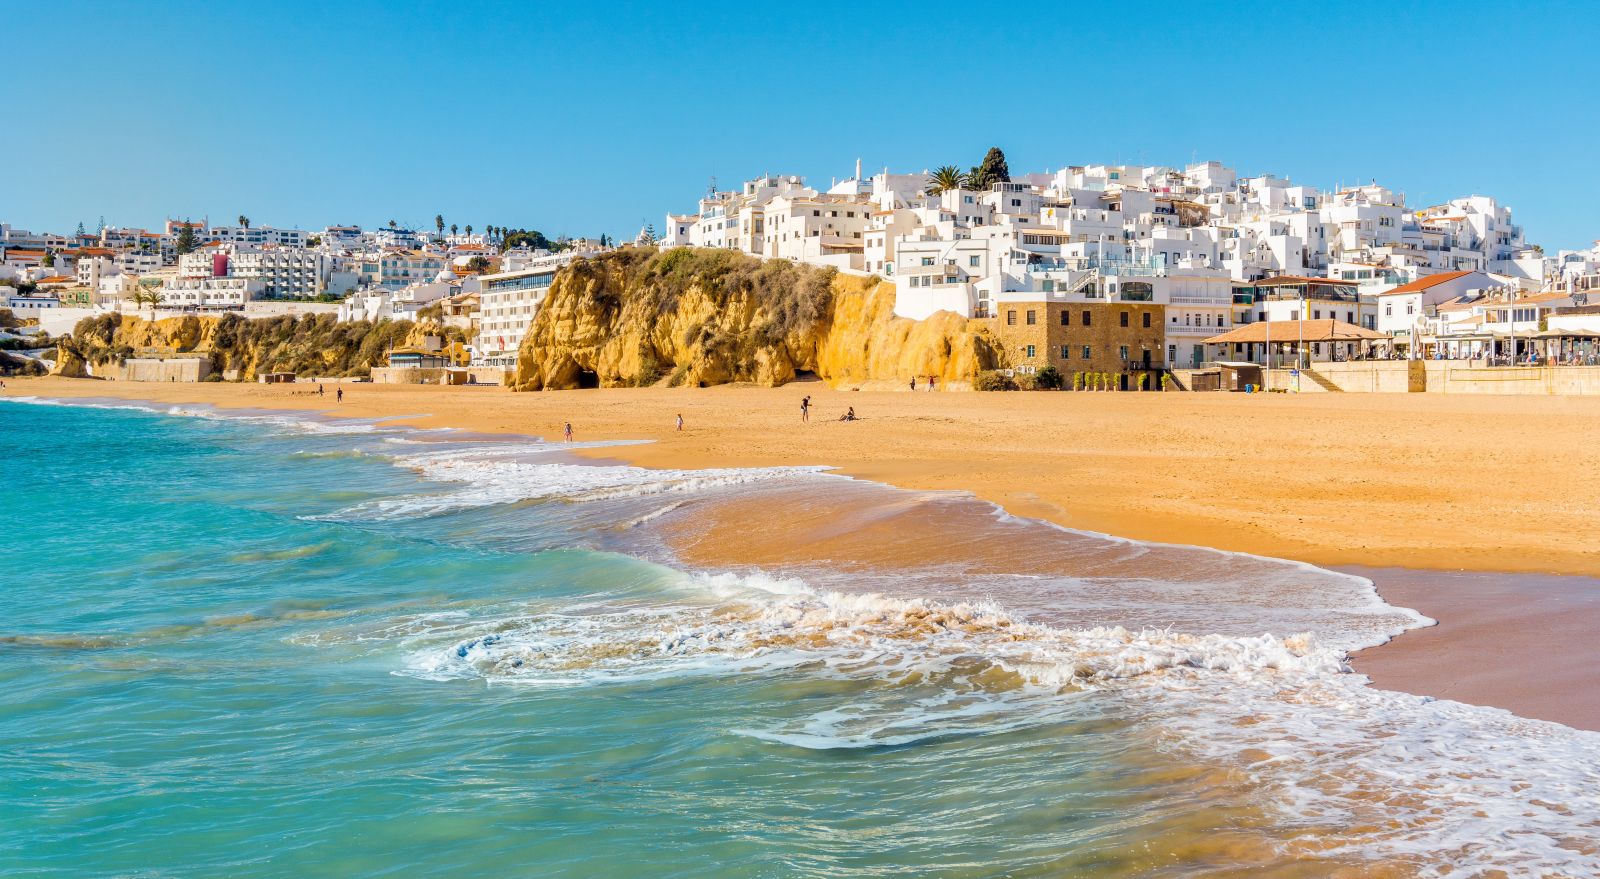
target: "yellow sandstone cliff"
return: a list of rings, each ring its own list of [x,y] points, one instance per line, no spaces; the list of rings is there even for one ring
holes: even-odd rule
[[[382,365],[390,348],[420,345],[426,335],[455,336],[460,332],[431,322],[394,321],[337,323],[332,314],[276,317],[249,321],[238,315],[173,317],[153,321],[131,315],[109,314],[83,320],[59,346],[53,374],[77,378],[106,371],[100,366],[117,364],[130,357],[168,357],[202,355],[209,357],[217,374],[237,370],[239,378],[252,381],[258,373],[284,371],[328,377],[365,374],[371,367]]]
[[[986,330],[953,313],[942,313],[922,322],[893,317],[895,286],[882,280],[860,278],[777,260],[762,261],[728,251],[679,249],[661,253],[629,249],[575,262],[558,274],[520,349],[514,386],[523,390],[653,385],[694,386],[741,382],[773,386],[793,380],[800,373],[811,373],[835,386],[901,383],[913,377],[937,376],[948,387],[967,386],[978,372],[1001,365],[999,351]]]

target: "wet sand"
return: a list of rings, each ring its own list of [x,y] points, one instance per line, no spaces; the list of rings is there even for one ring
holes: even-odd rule
[[[1410,631],[1381,647],[1356,653],[1352,661],[1357,671],[1369,675],[1376,686],[1476,704],[1501,707],[1525,717],[1554,721],[1582,729],[1600,730],[1600,580],[1582,577],[1346,567],[1342,570],[1372,579],[1387,603],[1411,607],[1439,621],[1437,626]]]
[[[1589,463],[1589,449],[1600,430],[1600,398],[1323,394],[1289,395],[1063,393],[1003,394],[837,391],[815,382],[777,388],[637,389],[515,394],[504,389],[344,384],[345,401],[311,395],[306,385],[144,384],[50,378],[8,380],[4,394],[67,397],[117,396],[173,403],[319,411],[339,416],[396,418],[421,426],[560,437],[563,421],[573,421],[577,440],[648,439],[652,443],[583,452],[652,467],[828,465],[847,475],[909,488],[969,492],[1014,514],[1139,540],[1206,546],[1319,564],[1599,577],[1600,471]],[[1584,600],[1583,585],[1562,586],[1565,604],[1527,617],[1530,594],[1542,609],[1544,576],[1491,576],[1458,591],[1385,571],[1379,588],[1391,603],[1414,607],[1448,625],[1407,634],[1357,660],[1382,686],[1500,707],[1598,729],[1600,718],[1582,709],[1577,668],[1597,665],[1585,634],[1600,631],[1600,601]],[[861,551],[863,531],[846,528],[827,554]],[[727,550],[705,545],[701,553],[755,551],[759,540]],[[813,396],[812,419],[801,424],[798,401]],[[852,406],[863,421],[837,421]],[[1580,636],[1554,638],[1541,625]],[[1524,642],[1528,652],[1497,646]],[[681,412],[687,430],[672,429]]]

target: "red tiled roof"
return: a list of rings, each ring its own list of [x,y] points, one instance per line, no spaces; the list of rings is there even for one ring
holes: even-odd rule
[[[1420,292],[1441,284],[1474,274],[1470,271],[1460,271],[1426,276],[1417,279],[1388,291],[1385,295],[1394,294]]]

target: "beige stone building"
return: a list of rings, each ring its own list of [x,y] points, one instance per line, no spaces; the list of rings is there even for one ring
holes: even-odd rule
[[[1141,373],[1151,374],[1146,386],[1151,389],[1159,388],[1159,373],[1168,367],[1164,360],[1164,305],[1149,303],[1109,302],[1000,302],[996,307],[996,315],[986,321],[1004,346],[1010,363],[1023,373],[1032,373],[1050,364],[1064,376],[1068,388],[1072,386],[1074,373],[1096,372],[1116,375],[1119,388],[1136,391]]]

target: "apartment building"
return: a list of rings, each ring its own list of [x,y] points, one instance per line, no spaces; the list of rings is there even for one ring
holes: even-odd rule
[[[557,271],[578,257],[594,255],[592,251],[568,251],[560,253],[540,255],[517,260],[518,268],[481,276],[479,331],[475,348],[474,363],[480,365],[514,367],[521,342],[547,294]]]

